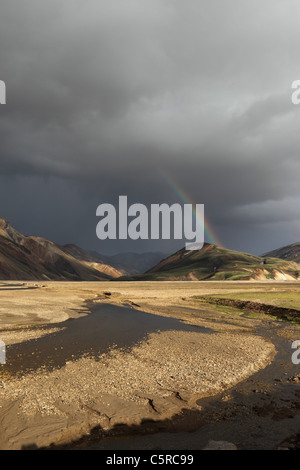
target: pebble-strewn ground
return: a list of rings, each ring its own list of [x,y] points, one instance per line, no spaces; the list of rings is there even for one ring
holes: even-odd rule
[[[116,291],[109,301],[114,303],[135,302],[139,308],[168,315],[179,306],[173,314],[194,324],[209,326],[211,333],[174,331],[154,333],[130,350],[113,349],[108,353],[95,358],[87,357],[68,362],[63,368],[51,372],[44,370],[28,374],[20,378],[0,376],[0,448],[20,448],[31,445],[45,446],[78,438],[97,425],[105,429],[110,429],[121,423],[132,425],[147,419],[159,420],[172,417],[183,409],[195,407],[198,398],[216,393],[246,378],[270,362],[275,352],[274,345],[257,335],[255,330],[256,320],[247,320],[210,311],[202,313],[190,298],[201,291],[208,293],[218,290],[215,286],[202,283],[174,283],[173,288],[168,282],[168,289],[155,282],[148,286],[118,283],[88,283],[76,284],[50,283],[45,287],[29,291],[32,308],[28,317],[27,327],[51,320],[51,305],[55,306],[56,296],[60,306],[63,293],[66,289],[67,307],[63,309],[62,321],[66,319],[66,315],[75,316],[88,314],[82,299],[99,302],[108,300],[103,291]],[[11,344],[48,333],[33,329],[8,330],[8,321],[5,330],[1,332],[0,338]],[[14,327],[14,302],[18,309],[24,300],[28,311],[26,292],[22,289],[18,298],[18,291],[12,291],[10,316]],[[9,290],[0,293],[5,295],[5,304],[9,305]],[[57,323],[59,309],[56,305],[54,318]],[[45,314],[40,306],[42,298],[45,306]],[[219,288],[224,290],[224,284],[219,283]],[[27,321],[23,315],[24,328]],[[238,289],[233,283],[231,289]],[[33,322],[35,311],[37,320]]]

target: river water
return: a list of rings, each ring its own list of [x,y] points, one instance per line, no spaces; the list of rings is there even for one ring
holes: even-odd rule
[[[51,370],[64,366],[67,362],[86,355],[95,356],[105,353],[112,347],[123,348],[129,348],[143,340],[151,333],[159,331],[175,330],[195,332],[210,332],[210,330],[202,327],[188,325],[176,319],[151,314],[136,310],[129,305],[121,307],[108,304],[101,304],[92,313],[77,319],[70,319],[60,324],[51,324],[51,328],[58,327],[60,331],[49,334],[41,338],[14,345],[7,348],[7,358],[6,371],[23,374],[29,371],[34,371],[42,367]]]

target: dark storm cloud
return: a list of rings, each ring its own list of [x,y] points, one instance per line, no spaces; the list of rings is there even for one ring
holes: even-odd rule
[[[95,213],[98,203],[116,201],[119,194],[127,194],[133,202],[175,202],[177,197],[162,175],[172,180],[196,202],[205,203],[207,215],[219,237],[229,247],[258,252],[300,239],[299,184],[300,107],[291,105],[291,82],[299,77],[298,57],[300,5],[298,1],[194,0],[91,0],[84,2],[77,0],[26,0],[2,0],[0,8],[0,78],[7,83],[7,105],[0,107],[1,213],[26,232],[36,231],[60,242],[73,241],[90,248],[100,248],[95,236]],[[128,247],[114,244],[104,246],[115,251]],[[127,248],[147,250],[147,246],[135,244]]]

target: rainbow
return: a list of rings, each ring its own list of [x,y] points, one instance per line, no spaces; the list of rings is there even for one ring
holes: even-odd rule
[[[187,194],[178,184],[171,176],[161,169],[157,168],[158,174],[180,199],[184,204],[192,204],[193,210],[193,214],[197,224],[202,227],[204,226],[205,240],[206,242],[220,246],[223,246],[222,243],[213,229],[211,225],[208,220],[207,215],[204,216],[204,220],[200,220],[199,216],[196,212],[195,207],[195,203]]]

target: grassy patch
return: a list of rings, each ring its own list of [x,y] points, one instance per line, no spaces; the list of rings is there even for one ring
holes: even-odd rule
[[[273,305],[278,307],[295,309],[300,311],[300,293],[293,291],[281,291],[279,292],[275,290],[267,292],[265,291],[255,292],[244,291],[227,294],[222,294],[222,298],[236,300],[253,301],[251,302],[261,303],[269,305]],[[220,295],[214,295],[210,296],[218,298]]]
[[[216,308],[219,306],[227,306],[238,309],[244,317],[255,319],[264,319],[291,322],[300,325],[300,312],[298,295],[293,292],[280,292],[279,298],[274,299],[274,293],[266,292],[246,293],[238,293],[224,294],[220,299],[219,295],[205,296],[194,296],[194,299],[197,299],[201,302],[205,302],[213,304]],[[274,302],[269,302],[271,298]],[[269,296],[273,293],[272,297]]]

